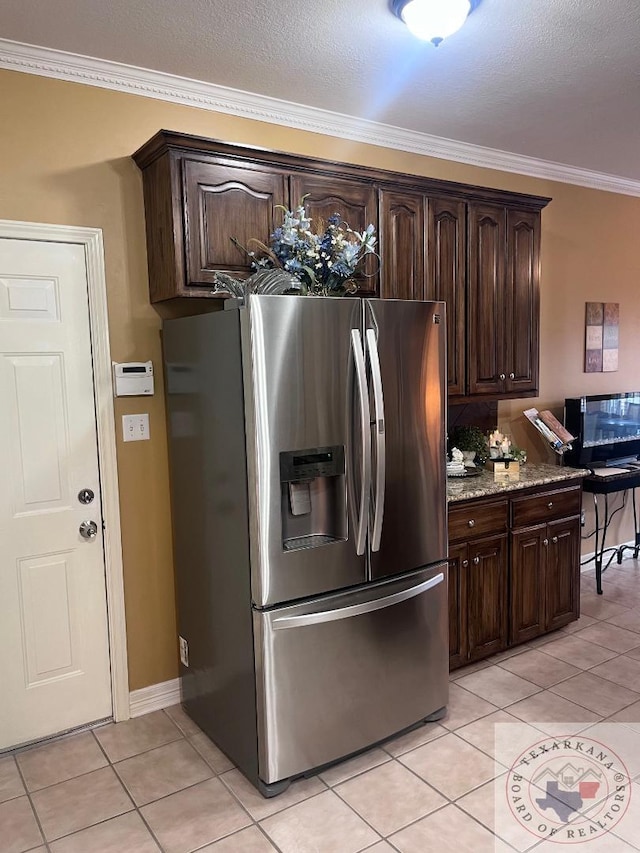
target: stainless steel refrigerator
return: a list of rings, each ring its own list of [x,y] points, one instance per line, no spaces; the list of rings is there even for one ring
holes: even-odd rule
[[[165,321],[163,330],[170,444],[172,508],[183,702],[188,713],[267,797],[280,792],[292,778],[351,755],[427,719],[441,717],[448,700],[447,542],[445,483],[445,308],[443,303],[366,299],[251,295],[244,306],[227,300],[224,311]]]

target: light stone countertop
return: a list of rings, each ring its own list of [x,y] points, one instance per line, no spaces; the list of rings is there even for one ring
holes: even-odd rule
[[[463,477],[456,478],[451,476],[447,478],[447,503],[492,496],[540,485],[546,485],[587,476],[591,471],[581,468],[564,467],[548,464],[527,463],[520,466],[520,479],[515,482],[495,482],[492,470],[484,469],[479,476]]]

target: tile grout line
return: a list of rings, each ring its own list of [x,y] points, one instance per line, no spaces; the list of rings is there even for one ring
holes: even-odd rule
[[[48,851],[50,850],[48,840],[46,836],[37,811],[34,804],[23,773],[21,768],[16,758],[14,757],[15,763],[31,808],[46,849]],[[38,849],[36,847],[29,849]]]
[[[66,838],[71,838],[71,837],[101,824],[106,823],[128,814],[137,813],[148,830],[161,851],[165,853],[164,847],[160,843],[145,820],[129,792],[127,788],[123,783],[106,751],[92,730],[95,741],[107,761],[107,767],[111,767],[115,774],[118,781],[122,786],[125,792],[133,804],[133,808],[128,811],[97,821],[79,829],[72,831],[53,840],[60,841]],[[86,773],[81,773],[77,776],[73,776],[69,779],[62,780],[68,782],[72,779],[78,779],[82,776],[89,775]],[[56,782],[55,785],[64,784],[61,782]],[[54,785],[47,785],[48,788],[52,788]],[[90,769],[89,773],[95,772]],[[41,788],[43,792],[46,788]],[[104,769],[99,767],[98,770]]]
[[[247,815],[252,822],[253,825],[258,826],[263,833],[268,836],[267,834],[260,825],[261,821],[253,817],[249,811],[244,805],[238,796],[221,777],[224,774],[220,774],[220,782]],[[262,820],[265,820],[273,815],[280,814],[288,809],[300,803],[295,803],[288,806],[286,806],[270,815],[265,816]],[[298,802],[305,802],[323,793],[327,790],[329,790],[328,786],[325,786],[325,791],[321,791],[316,794],[304,799]],[[269,837],[270,842],[275,846],[279,852],[280,848],[276,846],[274,842],[273,843]],[[235,767],[231,769],[235,769],[242,773],[242,771]]]
[[[610,663],[628,654],[632,649],[623,652],[619,652],[613,649],[608,649],[606,647],[596,643],[592,643],[592,645],[600,646],[602,648],[613,653],[613,657],[601,662],[593,664],[589,667],[585,668],[576,666],[575,664],[569,664],[580,670],[578,672],[560,679],[552,684],[545,687],[542,687],[532,682],[523,675],[516,673],[514,673],[502,666],[503,661],[498,661],[495,665],[508,672],[530,683],[538,688],[537,692],[529,695],[533,696],[540,692],[551,692],[566,699],[566,698],[554,692],[553,688],[573,678],[575,678],[582,674],[588,673],[596,667],[600,666],[606,663]],[[640,700],[640,692],[631,690],[631,688],[624,688],[624,685],[620,685],[619,683],[612,680],[603,675],[592,673],[596,677],[614,684],[619,687],[630,690],[632,692],[638,692],[638,699],[629,704],[634,704],[635,702]],[[562,663],[568,664],[568,662],[549,654],[546,656]],[[578,702],[573,702],[576,704],[594,713],[599,713],[591,709],[583,706]],[[517,700],[509,705],[504,706],[503,710],[515,704],[519,701],[524,701],[522,700]],[[543,647],[534,650],[544,654]],[[485,698],[479,694],[473,694],[483,699]],[[474,692],[468,688],[466,688],[470,692]],[[629,707],[629,705],[625,705],[624,708]],[[583,642],[590,642],[592,641],[587,641],[583,640]],[[619,711],[615,711],[612,713],[616,713]],[[621,708],[617,710],[624,710]],[[575,701],[573,700],[567,700],[568,701]],[[525,699],[530,697],[524,697]],[[506,660],[511,658],[507,658]]]
[[[361,820],[368,826],[383,840],[388,841],[388,836],[400,831],[432,814],[434,814],[450,804],[450,800],[433,786],[428,783],[417,774],[410,768],[404,766],[401,762],[394,758],[392,760],[409,772],[432,790],[447,800],[445,804],[439,806],[426,814],[420,815],[417,819],[412,821],[407,825],[393,831],[387,835],[377,829],[347,801],[344,798],[339,791],[332,789],[336,796]],[[349,778],[338,784],[343,784],[350,781]],[[370,768],[374,770],[377,768]],[[370,847],[375,845],[369,845]]]
[[[280,811],[261,819],[258,824],[278,814],[282,815],[287,811],[294,808],[302,803],[307,803],[322,796],[329,791],[335,795],[354,815],[374,832],[378,836],[377,840],[366,848],[361,848],[361,850],[365,850],[385,840],[385,836],[371,825],[368,820],[358,813],[357,810],[342,798],[338,791],[327,786],[326,790],[313,795],[297,803],[291,805]]]
[[[133,755],[116,762],[111,761],[106,751],[96,736],[98,744],[121,784],[122,784],[134,805],[134,810],[139,816],[141,820],[162,853],[166,853],[165,847],[163,846],[145,817],[141,810],[142,807],[135,802],[126,785],[121,778],[117,770],[115,765],[122,762],[153,751],[177,742],[182,741],[188,743],[201,760],[204,762],[213,775],[207,778],[219,778],[219,774],[211,766],[192,744],[184,731],[165,711],[165,709],[160,709],[176,729],[179,735],[176,739],[142,751]],[[162,800],[176,793],[193,788],[205,779],[184,788],[178,790],[143,805],[145,806]],[[206,842],[204,847],[213,842]],[[228,837],[223,835],[221,838]],[[214,839],[217,841],[222,839]],[[249,818],[253,820],[250,815]]]

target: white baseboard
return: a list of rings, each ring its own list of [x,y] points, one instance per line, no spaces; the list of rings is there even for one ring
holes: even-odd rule
[[[175,679],[156,684],[130,692],[130,701],[129,705],[130,717],[136,717],[180,703],[180,679]]]
[[[581,555],[580,559],[581,563],[581,572],[595,571],[595,566],[593,559],[595,555],[595,551],[592,551]],[[635,548],[635,543],[632,539],[625,542],[608,545],[606,545],[607,556],[605,556],[604,563],[610,553],[609,549],[617,549],[624,546],[633,549]],[[626,560],[628,557],[628,553],[623,556]],[[591,561],[587,565],[583,565],[586,561]]]

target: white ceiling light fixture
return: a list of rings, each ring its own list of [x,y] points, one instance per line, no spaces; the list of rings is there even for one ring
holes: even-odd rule
[[[392,10],[407,26],[410,31],[417,37],[423,40],[432,42],[436,47],[444,39],[456,32],[463,26],[469,14],[480,0],[392,0]]]

